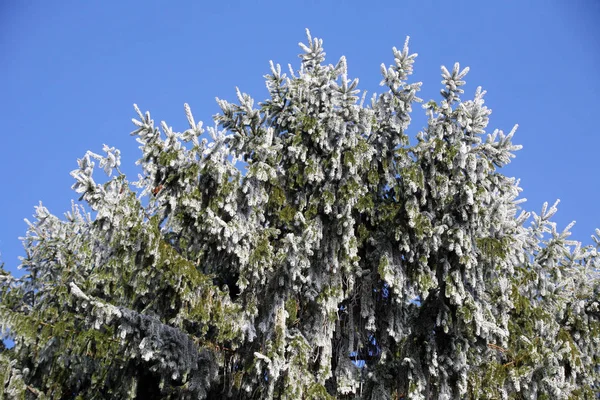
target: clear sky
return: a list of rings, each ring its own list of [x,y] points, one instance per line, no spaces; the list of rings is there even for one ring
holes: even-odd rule
[[[595,227],[600,227],[599,149],[600,59],[600,2],[539,0],[473,1],[260,1],[256,0],[198,1],[15,1],[5,0],[0,5],[0,173],[0,253],[9,270],[14,271],[23,252],[19,239],[27,230],[22,218],[30,218],[40,199],[54,214],[61,215],[70,208],[70,199],[76,198],[69,173],[88,149],[100,153],[104,144],[122,149],[124,170],[134,181],[138,171],[134,164],[140,154],[132,132],[133,103],[151,112],[155,121],[165,120],[177,130],[187,129],[182,103],[189,102],[196,118],[208,125],[218,109],[214,97],[235,101],[235,85],[259,101],[267,96],[262,76],[269,72],[269,61],[298,66],[298,42],[305,40],[304,28],[323,39],[329,62],[335,63],[341,55],[347,56],[350,76],[360,78],[360,89],[379,92],[380,63],[392,64],[391,46],[402,47],[406,36],[411,35],[411,50],[418,53],[413,79],[424,82],[421,98],[439,100],[441,64],[451,67],[457,61],[470,68],[464,98],[471,98],[478,85],[488,90],[487,104],[493,111],[489,127],[509,131],[517,122],[520,126],[514,141],[525,146],[504,173],[521,178],[527,209],[538,211],[544,201],[562,200],[556,220],[561,227],[577,219],[573,237],[588,244]],[[422,128],[425,119],[419,116],[409,132],[412,137]]]

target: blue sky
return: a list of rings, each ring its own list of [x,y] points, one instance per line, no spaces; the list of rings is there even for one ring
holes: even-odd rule
[[[368,1],[317,1],[291,2],[251,1],[62,1],[4,1],[0,6],[0,110],[2,129],[0,152],[1,191],[0,200],[0,255],[13,272],[23,251],[19,239],[27,230],[22,218],[30,218],[39,200],[58,216],[70,208],[70,199],[79,197],[69,188],[73,182],[69,173],[88,149],[100,153],[104,144],[122,149],[124,172],[136,177],[137,143],[130,135],[134,103],[151,112],[156,121],[165,120],[177,130],[187,129],[182,103],[189,102],[195,115],[207,125],[218,110],[214,97],[235,100],[235,86],[261,100],[267,95],[262,76],[269,72],[269,61],[298,66],[298,41],[304,41],[307,26],[315,36],[323,38],[329,62],[335,63],[341,55],[347,56],[350,77],[359,77],[361,90],[379,91],[379,64],[393,62],[391,46],[402,47],[406,36],[411,35],[411,50],[418,53],[413,79],[424,82],[421,98],[439,100],[441,64],[451,67],[457,61],[470,68],[464,98],[471,98],[478,85],[488,90],[487,104],[493,111],[489,128],[509,131],[516,122],[520,125],[515,141],[525,146],[504,173],[521,178],[527,209],[538,211],[544,201],[562,200],[556,220],[561,227],[575,219],[574,238],[590,244],[590,234],[600,225],[598,157],[600,146],[597,119],[600,96],[600,29],[594,24],[600,17],[600,2],[590,1]],[[417,117],[409,132],[413,137],[421,127],[425,118]]]

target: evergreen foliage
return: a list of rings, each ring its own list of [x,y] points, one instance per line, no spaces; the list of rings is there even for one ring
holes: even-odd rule
[[[104,146],[105,156],[87,152],[73,173],[74,187],[89,208],[74,204],[61,220],[40,204],[25,236],[22,279],[0,270],[0,321],[4,338],[13,338],[15,347],[0,349],[0,397],[8,399],[449,399],[591,399],[599,394],[600,366],[600,229],[589,247],[568,239],[570,226],[560,232],[551,218],[558,208],[545,205],[540,214],[522,211],[519,182],[500,173],[520,147],[511,143],[515,131],[486,133],[490,111],[484,104],[484,91],[478,88],[472,100],[461,101],[466,70],[442,68],[442,100],[423,105],[429,121],[411,146],[406,133],[421,83],[408,83],[416,55],[408,52],[408,40],[402,50],[393,49],[394,63],[381,69],[385,91],[365,105],[365,95],[347,75],[346,59],[327,66],[321,40],[309,36],[302,48],[300,69],[284,74],[276,64],[265,78],[270,98],[255,107],[253,98],[237,90],[238,103],[217,100],[221,110],[207,134],[185,104],[189,129],[180,134],[163,122],[160,129],[136,105],[135,136],[140,144],[142,174],[132,183],[119,171],[120,151]],[[98,184],[93,175],[96,162],[110,178]]]

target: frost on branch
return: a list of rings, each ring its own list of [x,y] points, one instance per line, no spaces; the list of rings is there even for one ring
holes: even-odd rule
[[[393,64],[381,66],[383,92],[369,97],[348,73],[347,59],[326,65],[323,41],[308,34],[297,70],[290,66],[287,74],[273,61],[265,78],[270,97],[259,103],[236,87],[236,102],[216,99],[221,111],[206,129],[185,103],[186,130],[178,133],[164,121],[158,124],[136,105],[133,134],[140,146],[140,177],[133,183],[120,171],[120,151],[105,144],[102,155],[87,151],[73,172],[74,188],[88,206],[75,205],[60,219],[40,204],[24,238],[23,278],[0,271],[0,319],[2,334],[15,340],[14,348],[0,350],[0,396],[138,398],[408,399],[593,398],[598,392],[600,347],[599,229],[588,247],[570,239],[571,224],[563,229],[551,220],[559,204],[543,206],[540,214],[523,210],[519,181],[500,173],[521,146],[513,144],[514,131],[488,130],[491,112],[484,104],[485,91],[477,87],[472,100],[462,100],[468,68],[442,69],[441,99],[423,104],[428,121],[411,146],[407,135],[421,82],[409,82],[416,58],[406,42],[401,50],[392,48]],[[106,175],[92,177],[96,162]]]

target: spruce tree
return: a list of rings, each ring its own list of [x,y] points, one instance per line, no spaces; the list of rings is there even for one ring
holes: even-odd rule
[[[511,143],[515,131],[486,133],[490,111],[484,104],[484,91],[478,87],[472,100],[461,100],[467,68],[442,69],[441,99],[423,104],[428,121],[411,146],[407,132],[421,83],[408,83],[416,56],[408,51],[408,39],[402,50],[393,49],[394,64],[381,67],[383,92],[366,102],[366,93],[358,91],[358,80],[348,78],[345,57],[334,65],[326,64],[322,41],[308,36],[298,69],[285,74],[274,63],[265,78],[270,97],[260,104],[238,90],[236,104],[217,99],[221,111],[206,131],[185,104],[189,129],[177,133],[163,121],[160,127],[136,106],[135,136],[140,145],[142,175],[133,183],[120,170],[120,150],[105,146],[103,155],[87,152],[71,175],[85,205],[76,204],[60,219],[40,204],[24,238],[23,278],[0,270],[0,321],[4,338],[14,339],[14,347],[0,349],[0,398],[16,399],[593,399],[600,391],[600,229],[589,247],[569,239],[571,225],[560,231],[551,219],[558,207],[544,205],[540,214],[524,211],[518,181],[501,173],[520,146]],[[101,183],[93,177],[96,162],[109,177]]]

